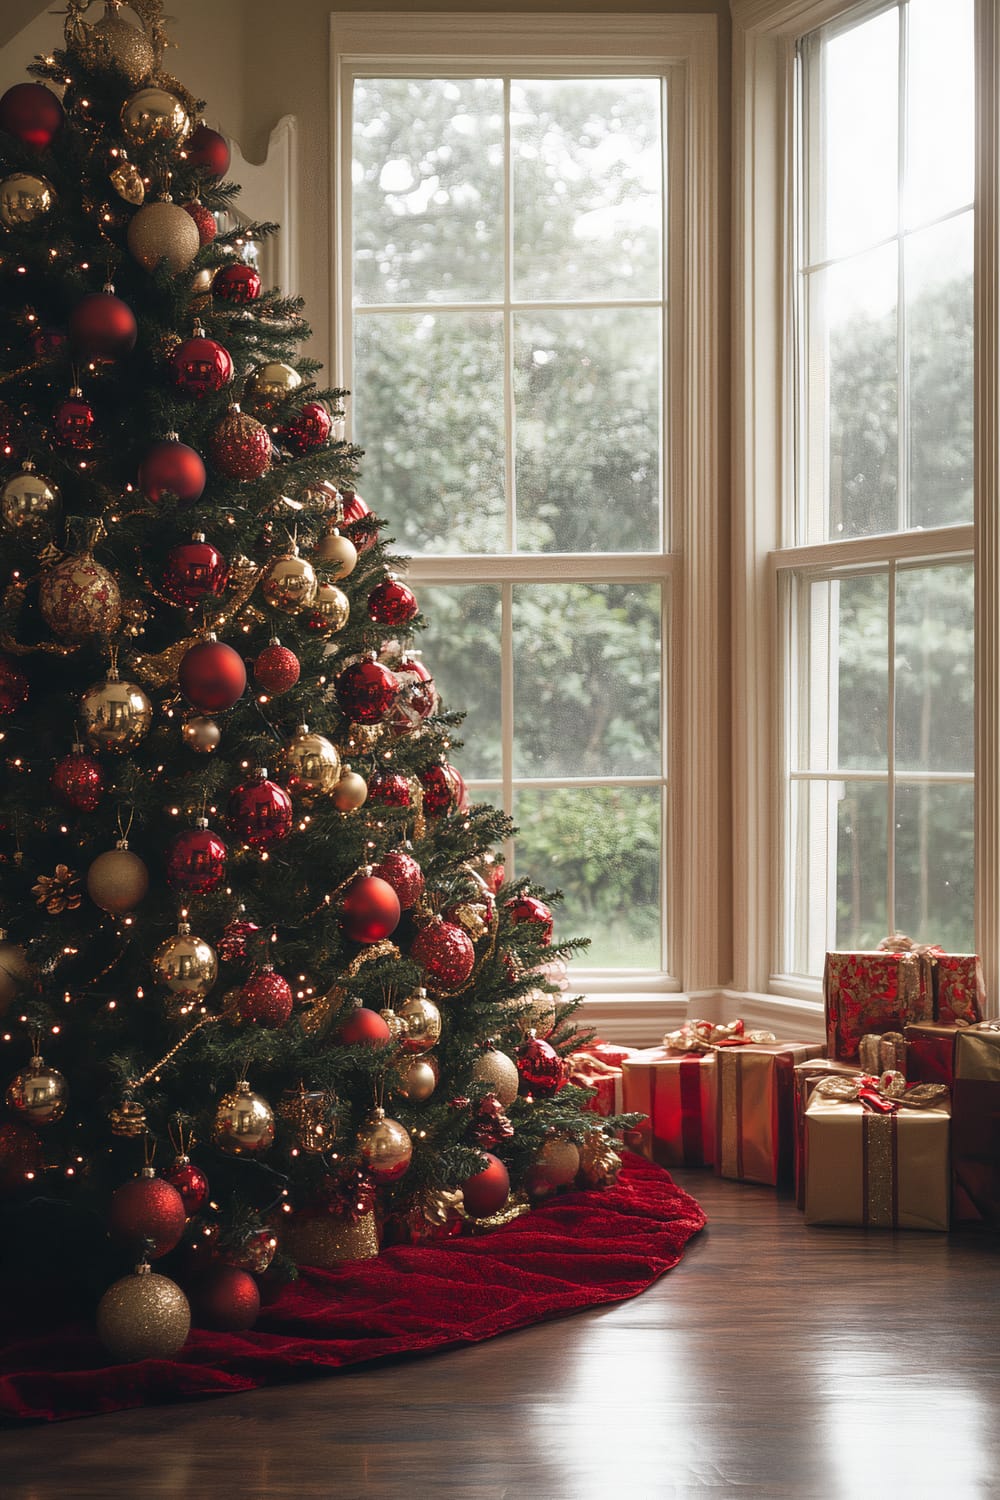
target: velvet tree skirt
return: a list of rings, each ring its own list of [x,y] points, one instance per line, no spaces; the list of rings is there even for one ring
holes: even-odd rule
[[[499,1230],[420,1246],[394,1246],[373,1260],[326,1271],[307,1269],[262,1311],[253,1331],[234,1335],[193,1329],[182,1354],[173,1359],[110,1365],[90,1322],[45,1323],[45,1308],[26,1307],[14,1288],[7,1287],[0,1319],[0,1419],[9,1421],[56,1420],[246,1390],[391,1357],[453,1347],[589,1307],[631,1298],[679,1262],[686,1241],[703,1227],[706,1217],[697,1203],[675,1185],[663,1169],[627,1152],[617,1187],[563,1195]]]

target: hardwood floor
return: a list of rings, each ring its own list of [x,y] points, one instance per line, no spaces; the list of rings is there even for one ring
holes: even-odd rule
[[[789,1200],[764,1189],[717,1180],[709,1172],[676,1172],[677,1179],[703,1203],[711,1222],[674,1271],[632,1302],[581,1314],[461,1350],[251,1394],[12,1432],[0,1436],[0,1493],[4,1500],[106,1500],[168,1496],[172,1500],[350,1500],[354,1497],[454,1497],[458,1500],[638,1500],[695,1496],[888,1500],[1000,1496],[1000,1237],[970,1233],[943,1235],[806,1228]]]

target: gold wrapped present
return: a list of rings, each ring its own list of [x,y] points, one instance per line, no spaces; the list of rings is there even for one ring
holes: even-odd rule
[[[882,1034],[865,1033],[859,1042],[859,1062],[862,1073],[878,1075],[889,1070],[902,1072],[907,1075],[907,1049],[904,1035],[897,1031],[890,1031]]]
[[[821,1056],[822,1044],[771,1040],[735,1047],[721,1047],[716,1054],[716,1172],[724,1177],[772,1185],[791,1180],[794,1154],[793,1074],[796,1065]]]
[[[856,1065],[837,1061],[829,1058],[814,1058],[796,1065],[793,1070],[794,1150],[794,1175],[796,1206],[801,1210],[804,1206],[805,1183],[804,1172],[804,1158],[805,1110],[814,1089],[824,1077],[837,1076],[852,1078],[858,1074]]]

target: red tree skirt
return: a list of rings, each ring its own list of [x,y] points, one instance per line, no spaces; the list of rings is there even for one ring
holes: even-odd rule
[[[171,1361],[148,1360],[126,1365],[110,1365],[92,1328],[83,1323],[5,1340],[0,1359],[0,1417],[9,1420],[58,1420],[140,1406],[240,1391],[389,1357],[457,1346],[571,1312],[633,1297],[678,1263],[687,1240],[705,1225],[704,1211],[662,1169],[628,1153],[615,1189],[564,1195],[491,1234],[443,1241],[425,1247],[395,1246],[372,1261],[349,1264],[332,1271],[307,1270],[262,1312],[254,1331],[238,1335],[193,1330],[182,1355]]]

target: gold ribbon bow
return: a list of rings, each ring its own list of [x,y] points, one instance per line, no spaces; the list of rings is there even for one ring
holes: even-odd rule
[[[725,1047],[763,1043],[774,1043],[777,1039],[774,1033],[764,1030],[746,1031],[743,1020],[739,1018],[730,1023],[716,1024],[703,1020],[686,1021],[678,1030],[665,1034],[663,1046],[673,1051],[694,1054],[705,1054]]]
[[[831,1076],[823,1079],[815,1085],[815,1093],[840,1102],[860,1102],[865,1108],[878,1113],[894,1113],[899,1107],[916,1108],[936,1108],[949,1098],[949,1090],[946,1085],[929,1083],[908,1086],[904,1074],[894,1070],[888,1070],[877,1077],[870,1075],[858,1075],[852,1078]]]
[[[933,970],[943,950],[938,945],[918,944],[904,934],[894,933],[879,941],[877,951],[895,954],[899,959],[899,983],[900,997],[907,1011],[916,1015],[922,985],[929,990],[933,987]]]

